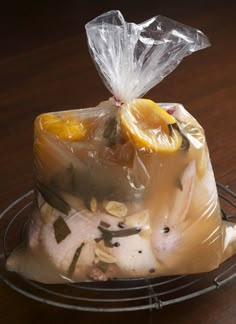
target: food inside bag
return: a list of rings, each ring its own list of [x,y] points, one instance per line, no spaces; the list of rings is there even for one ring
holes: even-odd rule
[[[126,23],[119,11],[111,11],[98,17],[86,25],[89,48],[99,72],[113,97],[93,108],[41,114],[36,120],[34,148],[35,162],[35,201],[28,229],[28,239],[10,254],[6,265],[8,270],[17,272],[30,279],[45,283],[55,283],[105,280],[117,278],[137,278],[205,272],[214,269],[236,251],[236,225],[222,220],[216,187],[203,128],[179,103],[157,103],[141,97],[175,68],[184,57],[209,45],[207,38],[199,31],[161,16],[155,17],[141,24]]]

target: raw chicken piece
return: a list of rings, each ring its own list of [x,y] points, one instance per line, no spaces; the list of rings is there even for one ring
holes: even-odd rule
[[[43,215],[48,219],[46,225],[43,221],[39,222],[36,214],[37,222],[32,221],[30,225],[32,234],[29,238],[28,248],[24,245],[13,252],[7,262],[8,270],[16,271],[31,279],[47,283],[59,283],[68,280],[77,281],[93,279],[89,274],[93,268],[99,270],[98,261],[103,261],[107,267],[107,271],[104,275],[105,279],[116,277],[142,277],[148,274],[150,269],[154,269],[158,266],[152,251],[150,243],[150,236],[149,215],[147,211],[143,211],[146,216],[143,220],[143,213],[137,213],[132,216],[128,217],[121,223],[120,219],[103,213],[94,213],[87,210],[83,210],[76,212],[67,219],[65,218],[67,225],[71,230],[70,234],[58,244],[53,227],[57,218],[61,217],[61,213],[50,207],[45,202],[44,206],[47,206],[47,215]],[[100,226],[105,230],[113,231],[115,233],[127,232],[124,237],[115,237],[110,240],[111,247],[106,247],[104,241],[96,242],[101,236]],[[72,273],[70,273],[70,268],[77,249],[83,245],[78,260]],[[41,264],[45,265],[42,272]],[[105,252],[100,255],[99,251]],[[110,225],[108,229],[105,226]]]
[[[199,182],[196,178],[196,166],[194,160],[187,165],[181,179],[183,190],[177,190],[174,200],[174,204],[170,210],[164,206],[151,214],[147,209],[125,217],[121,223],[119,218],[103,213],[94,213],[84,209],[78,212],[73,212],[69,217],[63,216],[71,232],[67,237],[58,244],[53,226],[61,213],[44,203],[43,219],[39,222],[39,215],[35,215],[32,221],[28,248],[22,247],[13,252],[7,263],[8,269],[18,272],[31,279],[47,283],[59,283],[67,281],[77,281],[93,279],[105,280],[109,278],[120,277],[142,277],[200,272],[209,271],[213,269],[235,252],[236,225],[222,222],[218,207],[218,198],[210,163],[205,177]],[[117,233],[132,228],[141,229],[131,236],[115,237],[111,239],[112,247],[106,247],[104,241],[96,242],[101,236],[100,226],[106,231]],[[76,251],[83,245],[72,273],[70,271]],[[198,218],[196,204],[202,206],[208,206],[205,212]],[[99,259],[106,265],[106,269],[103,273],[99,267]],[[97,278],[91,274],[95,270],[103,275]],[[99,255],[98,251],[104,252]]]

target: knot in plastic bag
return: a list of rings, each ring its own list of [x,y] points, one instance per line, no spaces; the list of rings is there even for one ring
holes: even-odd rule
[[[206,36],[199,30],[192,28],[160,15],[152,18],[140,24],[127,23],[122,15],[119,11],[114,10],[103,14],[86,24],[86,29],[89,47],[91,55],[100,74],[106,86],[118,101],[123,102],[128,102],[134,99],[142,97],[144,94],[157,84],[166,76],[175,69],[184,57],[198,50],[208,47],[210,44]]]

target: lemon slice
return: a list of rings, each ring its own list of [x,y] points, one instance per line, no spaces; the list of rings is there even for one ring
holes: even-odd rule
[[[59,137],[60,139],[70,141],[78,141],[84,139],[87,134],[87,129],[83,123],[78,119],[77,119],[69,113],[65,113],[60,116],[59,116],[52,114],[48,113],[40,116],[40,123],[42,128]]]
[[[151,152],[164,152],[169,153],[177,151],[181,147],[182,141],[182,137],[179,131],[172,126],[177,123],[176,122],[175,118],[169,114],[152,100],[144,99],[136,99],[129,103],[122,105],[120,113],[120,120],[122,129],[131,142],[138,148]]]

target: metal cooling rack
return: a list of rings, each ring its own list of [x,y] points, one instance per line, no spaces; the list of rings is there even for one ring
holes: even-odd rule
[[[9,272],[5,270],[5,263],[8,256],[13,249],[23,240],[26,226],[29,219],[33,196],[33,191],[29,191],[11,204],[0,214],[0,279],[10,287],[23,295],[40,302],[63,308],[83,311],[104,312],[117,312],[145,310],[157,310],[169,305],[181,302],[220,288],[227,283],[236,277],[236,255],[225,262],[217,269],[211,272],[197,275],[188,275],[164,277],[149,279],[144,278],[140,279],[113,280],[105,282],[75,283],[59,285],[49,285],[37,283],[26,279],[17,274]],[[236,194],[226,187],[218,183],[218,191],[221,202],[223,219],[233,221],[236,217]]]

